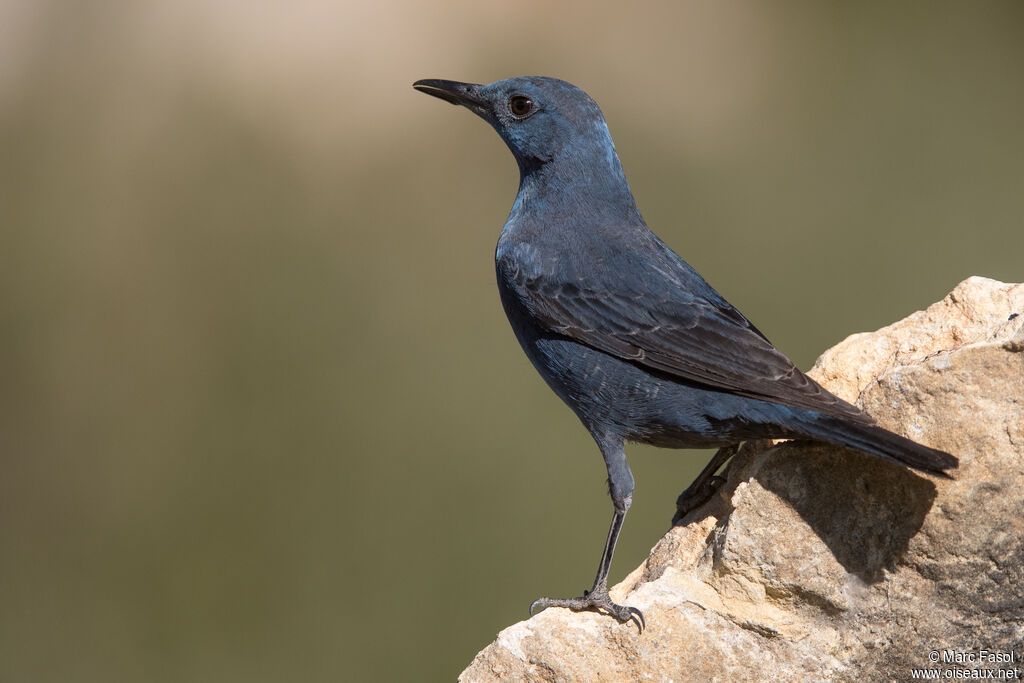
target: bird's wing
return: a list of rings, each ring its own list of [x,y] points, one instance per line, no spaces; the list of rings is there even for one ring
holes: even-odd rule
[[[503,280],[533,317],[548,332],[564,336],[627,361],[687,381],[733,393],[833,415],[858,422],[872,422],[862,411],[828,392],[801,371],[687,265],[687,277],[695,277],[706,290],[697,296],[661,273],[638,282],[616,282],[614,287],[588,278],[560,278],[549,270],[541,274],[513,263],[500,270]]]

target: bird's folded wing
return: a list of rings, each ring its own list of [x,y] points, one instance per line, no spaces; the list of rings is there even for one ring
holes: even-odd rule
[[[552,333],[564,336],[620,358],[683,380],[741,395],[821,412],[859,422],[872,422],[863,412],[828,392],[798,369],[737,311],[723,299],[716,302],[693,296],[675,287],[664,293],[638,288],[612,291],[579,283],[553,281],[549,278],[528,280],[520,270],[505,280],[537,322]]]

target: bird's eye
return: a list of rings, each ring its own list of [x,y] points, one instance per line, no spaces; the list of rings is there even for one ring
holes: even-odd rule
[[[532,99],[524,95],[513,95],[508,102],[508,109],[513,116],[520,119],[525,118],[534,112],[536,107]]]

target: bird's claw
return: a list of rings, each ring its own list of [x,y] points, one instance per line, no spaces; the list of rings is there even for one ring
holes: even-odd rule
[[[718,489],[726,482],[726,477],[715,475],[710,477],[697,488],[689,488],[679,495],[676,503],[677,511],[672,524],[676,524],[688,514],[710,500]]]
[[[590,610],[604,612],[613,617],[621,623],[632,622],[636,624],[641,634],[646,628],[644,615],[640,610],[634,607],[614,603],[606,591],[591,590],[584,592],[583,596],[575,598],[559,599],[544,597],[535,600],[530,606],[530,614],[533,615],[535,609],[544,609],[548,607],[560,607],[567,608],[573,611],[585,611]]]

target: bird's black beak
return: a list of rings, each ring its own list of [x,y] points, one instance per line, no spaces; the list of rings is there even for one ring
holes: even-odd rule
[[[478,114],[482,114],[486,108],[486,102],[479,92],[482,85],[438,79],[422,79],[415,82],[412,86],[419,91],[437,97],[455,105],[465,106]]]

